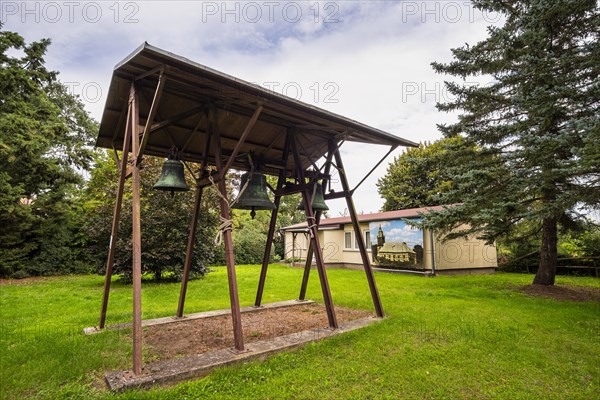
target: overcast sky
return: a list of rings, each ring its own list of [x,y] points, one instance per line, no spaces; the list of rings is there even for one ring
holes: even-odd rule
[[[443,86],[444,76],[436,75],[429,66],[432,61],[450,61],[450,49],[468,43],[473,44],[486,37],[486,26],[498,23],[498,15],[480,13],[467,1],[248,1],[243,2],[143,1],[58,1],[28,2],[3,0],[0,4],[0,17],[5,29],[18,32],[28,41],[51,38],[52,44],[46,58],[49,67],[60,72],[60,79],[79,95],[94,118],[100,120],[113,67],[144,41],[199,63],[416,142],[432,141],[441,137],[435,124],[451,121],[457,116],[438,113],[434,104],[448,97]],[[351,186],[357,184],[387,150],[383,147],[345,144],[342,151]],[[387,166],[386,162],[356,191],[354,198],[359,212],[376,212],[383,206],[374,183],[385,174]],[[337,216],[346,208],[343,200],[329,201],[330,216]],[[386,160],[391,162],[403,149],[398,149]]]

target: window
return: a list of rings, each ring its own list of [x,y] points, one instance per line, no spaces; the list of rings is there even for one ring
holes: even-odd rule
[[[371,244],[370,243],[370,232],[368,231],[363,231],[364,234],[365,246],[366,249],[369,249]],[[356,237],[356,239],[354,243],[355,249],[359,249],[359,246],[357,238],[359,237]]]
[[[350,250],[359,249],[358,236],[354,235],[352,231],[344,232],[344,248]],[[370,238],[370,232],[367,230],[363,231],[365,243],[366,250],[370,252],[370,245],[371,247]]]
[[[352,233],[350,232],[345,232],[344,235],[344,247],[347,249],[351,249],[352,247]]]

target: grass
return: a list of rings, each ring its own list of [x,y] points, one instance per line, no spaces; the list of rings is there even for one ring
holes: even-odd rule
[[[454,276],[431,278],[379,273],[376,277],[387,318],[379,324],[276,355],[265,361],[257,361],[219,369],[206,378],[173,386],[115,395],[97,387],[105,371],[130,368],[131,346],[126,332],[110,332],[89,336],[81,335],[81,328],[97,324],[103,280],[100,276],[74,276],[35,280],[20,284],[0,286],[0,398],[80,399],[243,399],[463,399],[594,399],[600,392],[600,305],[529,297],[517,291],[516,286],[530,284],[532,275],[500,274],[484,276]],[[189,284],[186,312],[228,308],[226,268],[218,267],[204,278]],[[360,271],[328,269],[334,303],[353,308],[373,309],[364,274]],[[180,286],[171,283],[144,283],[143,298],[144,318],[174,315]],[[302,271],[274,264],[269,270],[264,302],[297,298]],[[115,281],[109,302],[108,323],[129,322],[131,317],[131,287]],[[241,306],[253,304],[259,270],[258,266],[239,266],[237,272]],[[598,278],[557,277],[558,283],[600,287]],[[321,300],[317,274],[312,273],[307,298]]]

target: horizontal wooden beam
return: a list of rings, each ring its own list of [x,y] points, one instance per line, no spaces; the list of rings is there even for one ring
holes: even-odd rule
[[[135,80],[138,81],[143,79],[158,72],[160,72],[160,76],[161,75],[163,74],[165,69],[165,65],[160,65],[154,68],[135,77]]]
[[[149,132],[153,132],[157,130],[161,129],[173,124],[173,123],[197,114],[202,111],[206,107],[202,104],[201,106],[195,107],[170,118],[164,120],[158,123],[154,124],[150,127]]]
[[[329,179],[330,177],[330,175],[317,171],[305,171],[305,177],[310,179],[313,180]]]
[[[224,176],[228,171],[231,167],[241,148],[245,142],[250,132],[251,132],[263,109],[262,104],[259,104],[253,115],[250,120],[246,126],[237,143],[233,150],[232,154],[227,161],[223,169],[220,173]]]
[[[324,195],[324,199],[327,200],[332,200],[341,198],[345,198],[351,196],[352,196],[353,192],[351,191],[342,191],[340,192],[332,192],[325,194]]]

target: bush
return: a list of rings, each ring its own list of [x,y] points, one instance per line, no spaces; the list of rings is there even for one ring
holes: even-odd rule
[[[153,157],[146,157],[143,164],[141,187],[142,273],[152,274],[157,280],[167,276],[171,279],[180,279],[182,275],[194,198],[194,191],[177,193],[173,198],[169,193],[152,189],[153,184],[159,179],[163,160]],[[111,231],[113,209],[116,196],[117,168],[113,159],[105,155],[98,161],[88,185],[88,195],[86,203],[85,222],[89,251],[94,256],[96,272],[104,273]],[[219,203],[212,188],[204,189],[202,206],[200,210],[191,270],[192,275],[200,276],[208,272],[206,265],[212,262],[217,250],[214,245],[213,240],[218,220],[218,213],[215,205]],[[115,254],[114,273],[124,275],[125,280],[130,279],[132,260],[132,235],[130,182],[127,182],[123,202],[120,226]]]
[[[29,274],[23,270],[19,270],[10,275],[11,280],[12,279],[24,279],[29,277]]]
[[[234,258],[236,264],[261,264],[263,259],[267,236],[265,232],[265,222],[258,219],[252,220],[237,216],[233,218],[236,222],[232,233],[234,249]],[[215,264],[223,265],[226,263],[224,250],[224,246],[222,243],[218,249],[218,253],[214,260]],[[277,262],[282,259],[276,252],[274,244],[271,249],[270,262]]]
[[[539,263],[541,241],[538,234],[528,235],[528,232],[536,232],[532,227],[521,225],[516,229],[515,236],[505,237],[498,241],[498,248],[500,268],[508,272],[529,272],[537,270]],[[558,248],[558,266],[593,266],[597,265],[596,257],[600,257],[600,226],[588,221],[579,230],[562,233],[559,237]]]
[[[234,240],[234,251],[236,263],[243,264],[252,264],[261,263],[263,258],[266,241],[266,235],[261,231],[262,227],[255,223],[248,223],[239,229],[236,229],[233,234]]]
[[[571,257],[600,257],[600,225],[590,224],[585,229],[580,232],[573,232],[565,235],[559,243],[559,252]]]

